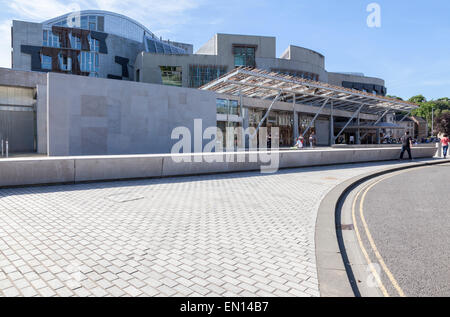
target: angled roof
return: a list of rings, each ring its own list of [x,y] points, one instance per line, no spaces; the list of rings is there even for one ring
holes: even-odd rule
[[[224,75],[218,79],[203,86],[199,89],[213,91],[224,94],[233,95],[241,95],[245,97],[264,99],[274,99],[280,92],[280,100],[288,102],[293,102],[294,94],[296,99],[295,103],[316,106],[322,106],[326,101],[333,102],[333,106],[338,109],[355,112],[359,110],[363,113],[374,114],[382,114],[386,112],[395,112],[404,111],[408,112],[419,107],[415,104],[390,98],[371,94],[364,92],[331,85],[326,83],[314,81],[277,73],[251,68],[238,68]]]

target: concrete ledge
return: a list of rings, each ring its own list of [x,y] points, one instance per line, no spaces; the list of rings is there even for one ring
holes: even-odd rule
[[[341,224],[341,215],[340,208],[349,192],[361,184],[369,180],[382,175],[392,173],[397,171],[431,165],[444,164],[450,162],[450,160],[435,159],[435,160],[416,163],[400,164],[397,166],[361,175],[338,185],[328,193],[322,201],[319,208],[317,218],[315,234],[316,258],[320,293],[322,297],[349,297],[360,296],[359,291],[350,266],[342,236],[342,231],[338,228]]]
[[[39,184],[66,183],[73,182],[75,177],[75,166],[74,159],[51,159],[44,158],[40,159],[4,159],[0,160],[0,187],[30,185]]]
[[[332,146],[332,148],[339,149],[351,148],[355,149],[362,148],[395,148],[399,149],[403,146],[400,144],[373,144],[375,145],[367,144],[354,145],[348,144],[336,144]],[[439,143],[424,143],[422,144],[416,145],[416,147],[424,147],[437,148],[439,145]]]
[[[129,179],[138,178],[156,178],[162,176],[162,169],[163,157],[153,157],[149,158],[140,156],[135,157],[106,157],[82,158],[82,157],[75,159],[75,173],[74,182],[81,182],[103,180]]]
[[[274,151],[195,154],[182,154],[105,156],[21,158],[0,159],[0,187],[64,183],[69,183],[146,178],[153,178],[236,172],[263,170],[271,165],[277,169],[330,165],[393,160],[399,156],[399,148],[376,149],[326,149],[291,151]],[[413,152],[414,158],[433,158],[437,149],[428,147],[414,147]]]

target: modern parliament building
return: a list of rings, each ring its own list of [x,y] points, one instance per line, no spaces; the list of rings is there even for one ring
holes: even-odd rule
[[[396,113],[409,113],[416,105],[384,97],[387,91],[384,80],[355,73],[342,73],[328,72],[325,67],[325,58],[321,53],[291,44],[280,57],[276,57],[276,37],[217,34],[195,52],[193,45],[165,40],[156,36],[142,24],[125,16],[110,12],[89,10],[72,13],[39,23],[12,21],[12,69],[0,69],[0,138],[9,138],[11,148],[17,152],[36,152],[54,155],[169,153],[172,142],[170,137],[172,128],[182,125],[190,127],[194,119],[203,119],[205,125],[214,125],[223,130],[227,127],[280,127],[280,147],[290,147],[299,135],[307,136],[315,130],[318,145],[331,145],[339,141],[349,142],[350,138],[358,143],[379,143],[380,132],[387,133],[397,128],[393,121]]]

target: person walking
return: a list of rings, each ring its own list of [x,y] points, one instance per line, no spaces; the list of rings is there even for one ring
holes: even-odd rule
[[[309,139],[310,147],[313,148],[315,147],[316,139],[315,132],[313,131],[310,136]]]
[[[441,143],[443,147],[443,151],[444,159],[446,159],[449,147],[449,138],[447,134],[446,133],[442,139],[441,138]]]
[[[350,137],[350,142],[348,142],[352,145],[356,144],[355,143],[355,138],[352,134]]]
[[[400,160],[402,160],[406,151],[408,152],[409,158],[411,160],[413,159],[411,149],[413,145],[412,139],[408,130],[401,139],[402,143],[402,151],[400,156]]]

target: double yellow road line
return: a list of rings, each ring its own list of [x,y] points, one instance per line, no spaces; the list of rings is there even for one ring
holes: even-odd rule
[[[379,274],[371,260],[362,240],[356,217],[358,199],[361,196],[359,204],[359,214],[364,231],[371,248],[384,272],[392,285],[400,297],[407,297],[392,273],[387,266],[377,247],[367,224],[364,214],[364,202],[369,191],[375,186],[381,182],[398,175],[410,171],[406,170],[389,175],[365,186],[359,191],[353,201],[352,208],[352,217],[356,235],[359,245],[373,275],[380,289],[385,297],[390,297],[390,295],[383,283]]]

